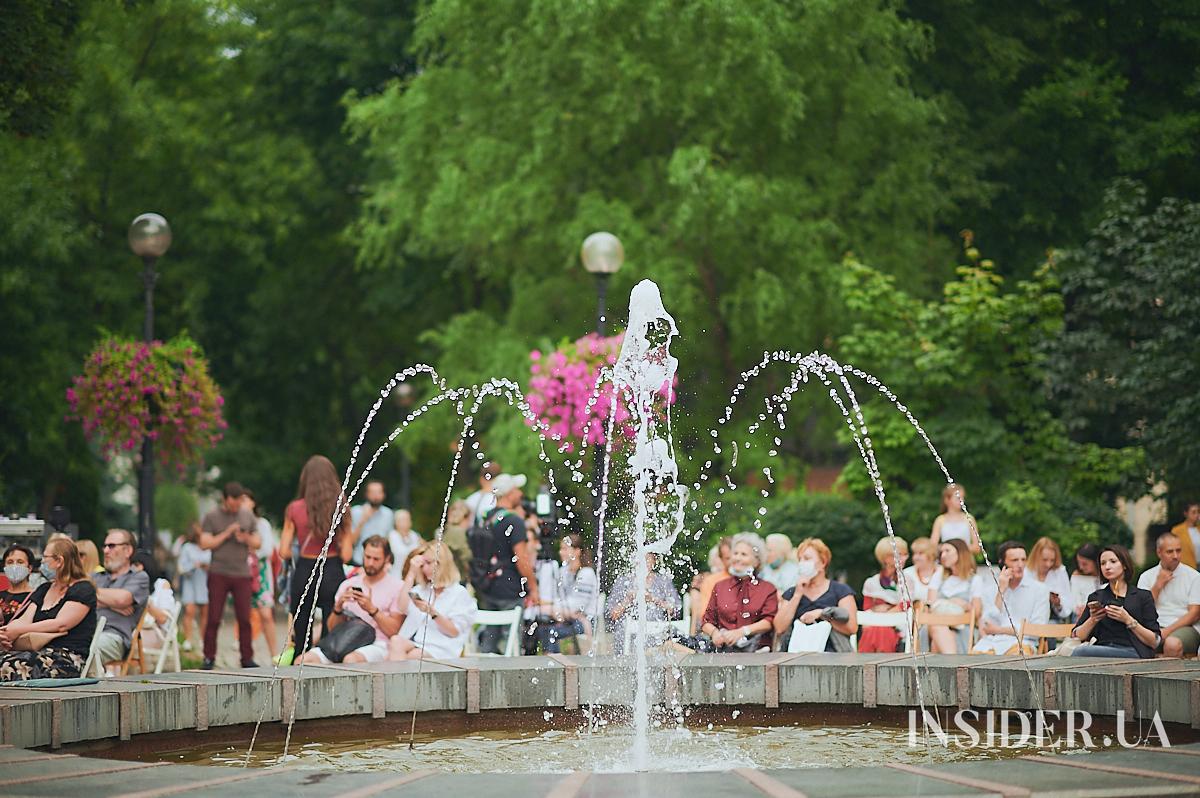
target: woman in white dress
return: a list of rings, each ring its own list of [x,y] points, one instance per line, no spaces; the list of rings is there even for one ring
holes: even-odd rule
[[[399,632],[390,639],[388,659],[393,660],[413,660],[425,658],[457,658],[461,655],[477,612],[477,602],[460,583],[461,577],[451,552],[443,546],[440,552],[435,551],[436,543],[425,543],[413,553],[397,606],[404,618]]]
[[[972,555],[978,555],[981,550],[975,530],[975,519],[963,511],[966,500],[966,489],[956,483],[949,483],[942,491],[940,513],[933,522],[930,538],[936,546],[953,539],[963,540],[967,545]]]
[[[1070,620],[1075,610],[1070,578],[1064,565],[1060,548],[1050,537],[1040,537],[1029,552],[1028,563],[1029,571],[1035,580],[1045,585],[1050,593],[1050,622],[1065,622]]]
[[[1074,557],[1075,569],[1070,578],[1071,596],[1076,619],[1082,617],[1089,595],[1093,592],[1100,589],[1101,583],[1099,576],[1099,548],[1095,543],[1083,543],[1076,551]]]
[[[941,544],[939,554],[942,578],[936,588],[929,590],[928,603],[935,614],[958,614],[974,608],[977,620],[981,616],[982,577],[977,571],[974,559],[964,541],[956,538]],[[931,651],[935,653],[966,653],[970,646],[968,626],[962,625],[952,627],[944,625],[930,625],[928,629]]]

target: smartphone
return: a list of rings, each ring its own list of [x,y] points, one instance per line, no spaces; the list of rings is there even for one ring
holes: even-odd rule
[[[1102,604],[1098,601],[1090,601],[1087,605],[1089,611],[1091,615],[1098,615],[1102,610]]]
[[[411,600],[417,601],[421,601],[425,600],[415,591],[410,591],[409,596]]]
[[[358,586],[353,586],[348,589],[353,592],[360,594],[364,594],[363,588]]]

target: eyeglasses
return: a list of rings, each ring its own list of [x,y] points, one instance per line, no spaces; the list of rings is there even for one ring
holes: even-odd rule
[[[103,549],[107,550],[116,548],[122,546],[131,545],[127,542],[113,543],[107,543],[107,542],[103,544]]]

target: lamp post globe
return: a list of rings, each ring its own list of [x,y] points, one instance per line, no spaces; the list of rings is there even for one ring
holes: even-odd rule
[[[618,271],[624,260],[624,249],[619,239],[613,234],[606,232],[597,232],[588,236],[584,241],[581,248],[581,257],[585,268],[589,273],[610,275]]]
[[[161,257],[169,248],[172,241],[172,236],[169,224],[164,217],[156,213],[143,213],[134,219],[130,226],[128,234],[128,240],[131,250],[137,255],[144,258],[148,257],[155,258]]]

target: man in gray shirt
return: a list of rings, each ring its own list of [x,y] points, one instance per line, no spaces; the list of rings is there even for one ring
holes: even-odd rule
[[[222,503],[204,516],[201,522],[200,549],[213,551],[208,574],[209,606],[204,634],[203,669],[212,669],[215,660],[218,633],[228,595],[232,595],[237,623],[242,667],[254,667],[250,619],[253,578],[249,558],[261,545],[255,517],[241,502],[245,489],[237,482],[230,482],[224,486]]]
[[[106,665],[123,661],[129,650],[134,629],[141,620],[150,594],[149,578],[145,572],[131,569],[131,560],[135,547],[133,533],[123,529],[110,529],[102,547],[106,572],[93,576],[97,594],[97,612],[105,621],[105,627],[98,640],[100,659]]]

